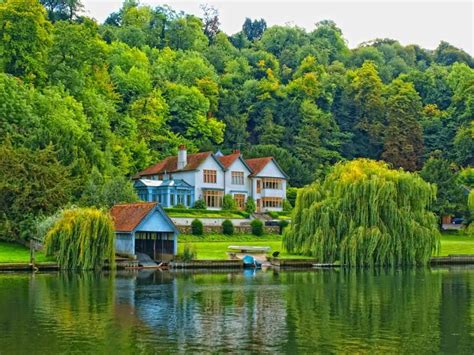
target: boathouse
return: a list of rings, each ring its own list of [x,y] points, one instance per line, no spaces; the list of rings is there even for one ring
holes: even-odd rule
[[[177,253],[177,245],[178,231],[176,227],[160,205],[156,202],[141,202],[137,203],[121,204],[113,206],[110,212],[114,222],[115,232],[115,248],[117,254],[129,256],[136,256],[137,253],[143,253],[148,255],[153,259],[157,261],[170,261]]]

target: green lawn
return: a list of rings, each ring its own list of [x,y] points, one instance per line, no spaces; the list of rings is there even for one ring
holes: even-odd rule
[[[453,254],[474,254],[474,237],[461,234],[456,232],[452,233],[446,233],[446,232],[442,234],[441,241],[441,249],[439,255],[442,256]]]
[[[179,235],[179,254],[183,251],[185,244],[193,246],[196,250],[198,259],[227,259],[228,246],[233,245],[260,246],[267,246],[271,247],[272,251],[280,251],[280,257],[285,258],[301,258],[301,256],[287,253],[283,248],[281,242],[281,236],[277,235],[267,235],[259,237],[251,235],[236,235],[232,236],[218,235],[195,236],[189,235]],[[474,254],[474,237],[470,237],[457,233],[443,233],[441,239],[441,249],[439,255],[442,256],[452,254]]]
[[[195,248],[197,255],[197,259],[228,259],[228,255],[226,253],[229,251],[228,246],[233,245],[258,246],[267,246],[271,247],[271,252],[280,251],[280,257],[285,258],[306,258],[299,255],[288,254],[283,248],[280,235],[266,235],[258,237],[251,235],[239,235],[227,236],[219,234],[202,236],[183,235],[179,235],[178,253],[182,253],[185,245],[188,244]]]
[[[0,263],[30,263],[30,250],[22,245],[12,243],[0,242]],[[48,258],[42,253],[37,251],[36,256],[36,262],[41,262],[54,261],[50,259],[52,258]]]

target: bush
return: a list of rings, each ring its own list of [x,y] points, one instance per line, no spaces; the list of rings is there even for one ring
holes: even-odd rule
[[[223,234],[228,235],[233,235],[234,233],[234,227],[231,221],[227,219],[222,222],[222,228]]]
[[[205,201],[203,199],[199,199],[195,201],[193,207],[192,207],[193,209],[204,210],[207,208]]]
[[[252,234],[256,236],[260,236],[263,235],[263,222],[258,219],[254,219],[251,223],[251,230]]]
[[[285,227],[287,227],[289,224],[290,223],[286,220],[280,220],[279,223],[279,233],[282,234]]]
[[[177,204],[173,207],[180,209],[185,209],[187,208],[184,204],[180,203]]]
[[[236,210],[236,205],[232,195],[228,194],[225,194],[223,198],[222,210],[232,211]]]
[[[284,200],[283,201],[283,211],[286,212],[292,212],[290,211],[294,208],[293,207],[290,202],[286,199]]]
[[[268,211],[267,214],[273,219],[278,219],[279,215],[279,213],[274,211]]]
[[[194,219],[191,224],[191,230],[193,235],[203,235],[203,223],[198,219]]]
[[[256,209],[256,205],[254,199],[252,197],[248,197],[246,202],[245,205],[245,211],[249,214],[250,214],[254,213]]]
[[[191,245],[188,243],[187,242],[184,246],[183,252],[182,255],[182,260],[186,262],[189,261],[191,261],[197,258],[197,253],[195,247]]]

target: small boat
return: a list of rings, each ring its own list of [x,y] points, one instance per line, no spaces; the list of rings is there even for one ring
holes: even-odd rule
[[[261,263],[254,258],[253,256],[249,255],[245,255],[242,259],[245,268],[246,267],[257,268],[261,268]]]

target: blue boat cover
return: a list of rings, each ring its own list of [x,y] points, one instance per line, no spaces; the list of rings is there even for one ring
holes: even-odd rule
[[[254,257],[249,255],[245,255],[242,260],[245,265],[255,265],[255,261]]]

